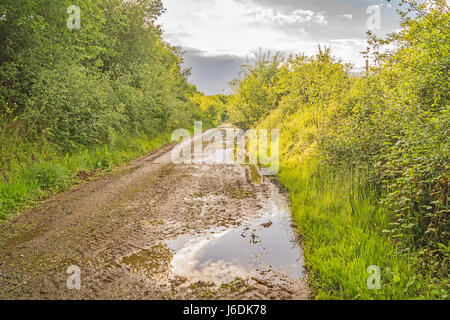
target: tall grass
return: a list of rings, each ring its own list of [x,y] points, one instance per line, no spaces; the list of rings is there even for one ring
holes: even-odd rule
[[[414,263],[414,257],[401,252],[393,239],[383,232],[389,225],[389,212],[377,206],[377,193],[375,188],[361,188],[357,182],[357,175],[344,167],[339,170],[321,167],[316,160],[310,159],[300,163],[283,163],[280,170],[279,177],[290,193],[293,209],[293,214],[303,239],[306,265],[310,273],[310,284],[317,299],[400,299],[433,298],[433,291],[429,280],[417,273]],[[379,290],[368,288],[367,281],[371,274],[366,273],[369,266],[378,266],[381,271],[381,286]]]
[[[110,171],[114,167],[124,164],[146,153],[153,151],[170,142],[170,134],[161,134],[149,139],[143,135],[139,135],[132,137],[126,137],[116,136],[110,143],[80,150],[72,154],[64,155],[58,152],[54,145],[47,145],[43,141],[41,145],[27,144],[20,144],[14,151],[14,158],[4,162],[8,164],[7,168],[2,168],[4,178],[0,182],[0,220],[7,219],[17,212],[48,196],[49,194],[64,190],[79,181],[80,172],[89,175]]]

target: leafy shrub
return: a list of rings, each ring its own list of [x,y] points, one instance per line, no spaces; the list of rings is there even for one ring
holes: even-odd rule
[[[412,17],[406,12],[402,13],[402,30],[381,40],[369,32],[367,56],[373,61],[369,75],[362,76],[351,75],[347,65],[333,58],[329,49],[321,49],[313,58],[302,55],[293,56],[277,65],[269,63],[264,57],[258,61],[239,79],[235,80],[235,93],[229,102],[230,117],[234,124],[267,129],[280,128],[280,154],[285,172],[280,175],[291,188],[291,193],[294,201],[314,192],[307,187],[315,187],[313,182],[303,178],[298,185],[288,177],[298,175],[299,168],[311,173],[312,177],[322,177],[324,170],[338,173],[346,168],[350,182],[351,194],[368,194],[371,203],[376,200],[373,212],[383,214],[383,228],[375,230],[371,227],[371,209],[363,208],[367,201],[356,201],[351,197],[344,201],[339,201],[348,191],[341,189],[342,181],[336,190],[324,182],[316,185],[326,189],[318,193],[319,203],[312,197],[303,201],[303,207],[296,212],[301,228],[305,233],[306,245],[312,252],[305,254],[310,261],[316,283],[324,291],[346,294],[354,291],[335,287],[343,284],[336,279],[342,272],[336,270],[331,257],[324,258],[320,248],[325,238],[339,234],[326,231],[327,226],[338,226],[335,221],[340,221],[345,232],[358,232],[359,228],[351,219],[355,213],[364,212],[362,218],[368,232],[373,232],[373,238],[380,239],[380,246],[393,246],[401,264],[412,264],[408,274],[419,273],[422,280],[422,290],[433,291],[432,297],[448,298],[449,250],[450,245],[449,224],[450,121],[449,114],[449,53],[448,28],[450,16],[445,1],[435,0],[420,5],[413,1],[407,1],[415,9]],[[341,215],[330,221],[321,218],[323,214],[308,205],[322,206],[320,201],[326,201],[334,199],[332,204],[323,210],[335,211],[337,205]],[[377,250],[375,242],[365,248],[386,256],[389,251]],[[303,219],[314,212],[315,227],[308,225],[312,220]],[[320,167],[308,168],[311,163],[320,162]],[[386,262],[388,257],[373,256]],[[359,259],[365,259],[365,253],[359,253]],[[391,48],[383,52],[382,48],[387,45]],[[346,254],[339,252],[339,260]],[[349,281],[348,286],[358,285]]]
[[[57,165],[48,164],[44,163],[45,164],[36,165],[28,170],[27,174],[30,181],[43,191],[47,191],[55,188],[63,186],[69,177],[69,172],[67,169]]]
[[[75,3],[68,0],[5,0],[0,2],[0,128],[0,213],[4,218],[51,190],[63,188],[79,170],[108,170],[167,142],[167,133],[176,128],[192,126],[194,120],[207,120],[206,114],[190,98],[198,90],[186,81],[190,72],[182,68],[180,50],[164,41],[157,20],[164,10],[161,0],[124,1],[120,0],[81,0],[76,3],[81,9],[81,29],[67,29],[67,8]]]

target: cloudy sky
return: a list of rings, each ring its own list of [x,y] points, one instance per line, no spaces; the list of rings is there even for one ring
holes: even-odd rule
[[[393,0],[390,5],[386,0],[163,0],[166,11],[159,21],[165,31],[164,38],[172,44],[181,45],[184,49],[185,67],[192,68],[191,82],[195,84],[199,90],[207,94],[229,93],[228,83],[237,75],[241,64],[247,59],[254,57],[253,53],[263,50],[280,51],[287,54],[292,53],[315,54],[318,44],[331,46],[335,56],[346,62],[354,63],[354,71],[360,71],[365,63],[359,53],[366,47],[365,43],[368,19],[372,16],[372,12],[368,13],[368,7],[375,5],[380,6],[380,29],[375,31],[382,34],[396,31],[399,27],[399,20],[395,11],[399,0]]]

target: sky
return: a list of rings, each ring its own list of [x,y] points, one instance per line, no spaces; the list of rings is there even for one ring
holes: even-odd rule
[[[369,22],[379,21],[379,26],[372,30],[380,35],[397,31],[399,27],[399,18],[396,11],[399,0],[394,0],[389,3],[385,0],[162,0],[166,11],[159,20],[164,32],[163,36],[166,41],[183,48],[184,68],[191,68],[190,82],[196,85],[198,89],[206,94],[230,94],[229,82],[238,75],[241,66],[246,60],[254,58],[256,53],[260,51],[282,52],[287,55],[301,53],[312,55],[317,52],[318,45],[330,46],[335,57],[354,65],[354,72],[361,72],[365,63],[360,52],[366,48],[366,34]],[[380,20],[374,20],[373,11],[368,12],[369,6],[379,5],[380,11]]]

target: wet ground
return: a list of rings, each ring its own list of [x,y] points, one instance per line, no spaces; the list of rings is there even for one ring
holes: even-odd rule
[[[71,191],[57,196],[50,200],[0,226],[0,299],[276,299],[309,299],[309,294],[301,250],[286,197],[270,179],[259,175],[257,168],[232,162],[235,149],[233,143],[213,143],[211,137],[225,130],[205,132],[202,150],[191,147],[196,160],[190,164],[173,164],[171,147],[166,147],[106,176],[87,181]],[[81,272],[79,290],[67,288],[68,266],[77,266]]]

